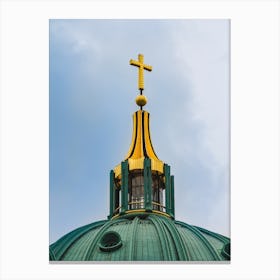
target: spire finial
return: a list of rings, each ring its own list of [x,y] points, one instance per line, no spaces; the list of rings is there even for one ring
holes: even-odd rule
[[[144,89],[144,70],[151,71],[152,71],[152,66],[144,64],[144,56],[143,54],[139,54],[138,57],[138,61],[131,59],[130,61],[130,65],[136,66],[139,68],[138,75],[138,88],[140,91],[140,95],[137,96],[136,100],[136,104],[141,107],[141,111],[143,106],[147,103],[147,99],[142,93],[142,92]]]

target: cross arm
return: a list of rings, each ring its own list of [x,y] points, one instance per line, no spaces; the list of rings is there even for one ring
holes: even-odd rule
[[[152,66],[148,65],[144,65],[144,69],[150,71],[152,71]]]
[[[130,64],[131,65],[140,67],[141,64],[139,62],[132,59],[131,58],[129,62]]]

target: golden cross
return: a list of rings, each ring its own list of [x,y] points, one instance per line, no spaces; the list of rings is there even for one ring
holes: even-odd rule
[[[152,66],[151,66],[144,64],[144,55],[140,54],[138,56],[138,61],[132,60],[131,58],[130,63],[130,65],[137,66],[139,68],[138,77],[138,86],[139,90],[144,90],[144,70],[152,71]]]

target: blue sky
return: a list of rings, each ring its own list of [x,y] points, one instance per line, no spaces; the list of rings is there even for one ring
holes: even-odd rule
[[[137,84],[137,69],[129,65],[129,59],[137,59],[138,52],[144,54],[146,63],[153,66],[153,71],[145,74],[145,93],[149,103],[143,108],[150,113],[151,136],[154,148],[159,158],[171,166],[171,172],[175,177],[175,211],[176,219],[230,236],[229,134],[229,59],[230,55],[229,42],[230,31],[229,20],[214,20],[50,20],[50,244],[71,230],[94,221],[105,219],[109,212],[109,171],[123,160],[129,148],[132,134],[132,114],[139,109],[134,100],[138,93]]]

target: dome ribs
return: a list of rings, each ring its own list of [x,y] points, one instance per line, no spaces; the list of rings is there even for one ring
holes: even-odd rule
[[[135,259],[135,247],[136,243],[135,243],[137,231],[138,221],[139,223],[139,218],[137,217],[135,217],[132,223],[131,228],[131,235],[129,247],[128,261],[136,260]]]
[[[148,218],[154,225],[158,234],[159,239],[160,241],[163,258],[164,261],[169,261],[174,260],[176,259],[176,255],[170,247],[171,242],[171,238],[170,237],[167,233],[166,229],[160,218],[150,215]]]
[[[172,237],[174,246],[178,255],[178,260],[183,261],[189,260],[191,259],[184,245],[184,243],[180,234],[173,221],[172,221],[168,219],[162,219],[162,223],[163,222],[170,233],[171,237]]]
[[[207,234],[211,236],[216,238],[221,241],[225,244],[229,243],[230,239],[220,234],[212,232],[208,230],[197,226],[192,226],[194,227],[199,230],[199,231]]]
[[[216,248],[218,247],[213,245],[221,254],[225,260],[230,260],[230,253],[226,252],[225,250],[228,248],[230,248],[230,238],[224,236],[220,234],[212,232],[208,230],[197,226],[192,226],[194,227],[200,231],[206,238],[207,240],[209,237],[214,239],[217,240],[223,244],[221,248]],[[208,241],[212,244],[213,240],[212,242],[211,239]]]
[[[212,260],[217,261],[222,261],[222,259],[219,255],[217,251],[213,248],[207,239],[202,234],[198,229],[192,226],[182,222],[178,221],[176,221],[176,224],[178,224],[188,229],[194,233],[197,238],[199,238],[202,243],[207,250],[211,255],[213,259],[208,260],[210,261]]]
[[[66,235],[53,244],[52,243],[51,248],[55,257],[55,260],[63,260],[64,255],[66,254],[69,249],[75,242],[89,231],[104,224],[107,221],[103,220],[105,221],[100,221],[86,225],[72,231]]]
[[[51,261],[55,261],[56,259],[55,253],[53,251],[51,247],[49,247],[49,260]]]

